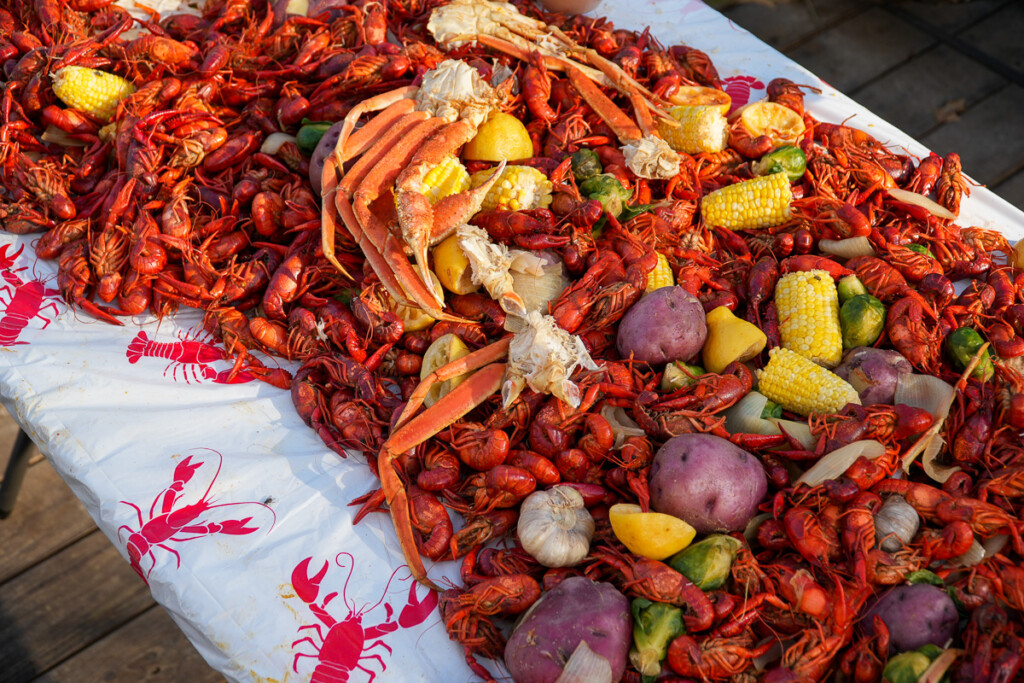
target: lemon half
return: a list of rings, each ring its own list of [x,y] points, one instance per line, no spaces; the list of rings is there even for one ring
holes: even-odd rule
[[[476,136],[465,145],[462,153],[463,159],[495,162],[529,158],[534,156],[533,144],[525,125],[513,116],[503,113],[497,113],[479,127]]]

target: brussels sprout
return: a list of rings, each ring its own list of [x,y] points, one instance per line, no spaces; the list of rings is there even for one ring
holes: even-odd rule
[[[920,677],[928,668],[931,662],[927,656],[919,652],[911,651],[899,654],[889,659],[883,671],[882,678],[890,683],[916,683]]]
[[[312,122],[306,123],[301,127],[296,135],[296,144],[302,154],[311,155],[326,132],[333,124],[328,122]]]
[[[713,590],[721,587],[729,576],[732,564],[742,543],[735,538],[722,534],[714,534],[686,548],[670,558],[667,564],[684,575],[701,590]]]
[[[613,176],[609,174],[598,174],[583,181],[578,188],[588,198],[600,201],[605,212],[617,217],[622,211],[625,204],[632,196],[633,192],[627,189]]]
[[[936,574],[928,570],[917,570],[907,575],[906,579],[908,583],[913,584],[923,583],[933,585],[941,588],[945,587],[944,581]]]
[[[571,170],[576,180],[580,182],[594,176],[602,173],[603,169],[597,153],[591,149],[585,148],[581,148],[571,156]]]
[[[785,145],[774,150],[752,164],[751,168],[755,176],[763,176],[781,172],[785,173],[791,182],[798,181],[805,173],[807,162],[804,152],[798,147],[790,145]]]
[[[948,355],[952,361],[955,368],[962,371],[967,367],[984,342],[979,333],[972,328],[963,327],[954,331],[946,338],[945,347]],[[994,373],[994,367],[991,359],[992,351],[988,349],[987,354],[982,357],[972,373],[972,377],[976,378],[984,382],[991,378]]]
[[[879,338],[884,327],[886,319],[886,309],[880,300],[868,294],[862,294],[854,297],[842,304],[839,315],[842,332],[844,350],[871,345]]]
[[[856,296],[869,293],[866,288],[855,275],[849,275],[840,279],[837,285],[838,298],[841,304]]]
[[[671,392],[695,383],[697,377],[706,374],[705,368],[695,365],[691,365],[678,360],[667,364],[661,380],[660,390],[666,392]]]
[[[668,604],[654,602],[641,598],[632,600],[631,609],[634,621],[633,628],[633,647],[629,655],[631,663],[644,676],[657,676],[661,671],[661,661],[666,657],[669,644],[677,637],[685,633],[682,617],[682,609]]]
[[[929,660],[933,661],[946,650],[937,645],[929,643],[924,645],[917,649],[918,652],[927,656]]]
[[[933,259],[936,257],[934,255],[927,246],[916,244],[909,244],[905,246],[911,250],[926,256]]]
[[[763,409],[761,415],[761,419],[782,419],[783,409],[781,405],[769,400],[768,399]]]

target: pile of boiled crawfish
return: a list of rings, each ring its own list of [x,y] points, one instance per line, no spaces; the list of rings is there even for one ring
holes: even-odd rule
[[[483,39],[443,50],[426,28],[436,0],[313,0],[305,17],[252,0],[210,0],[201,14],[150,15],[141,21],[107,0],[32,0],[0,8],[0,56],[5,84],[0,105],[0,219],[8,233],[39,233],[37,256],[57,262],[59,289],[69,305],[116,325],[126,316],[171,314],[181,305],[205,311],[206,325],[241,370],[291,391],[298,413],[333,451],[361,450],[383,487],[358,499],[360,517],[389,506],[413,570],[424,579],[421,560],[462,560],[464,585],[444,591],[441,610],[450,636],[464,645],[473,671],[490,678],[474,657],[501,658],[505,637],[496,620],[517,614],[563,578],[579,573],[614,584],[628,596],[681,605],[687,612],[685,644],[670,649],[668,666],[685,679],[878,681],[889,652],[884,628],[864,636],[857,619],[873,596],[928,568],[955,594],[961,614],[960,653],[949,669],[954,681],[1009,681],[1019,674],[1024,647],[1024,581],[1021,506],[1024,499],[1024,387],[1016,360],[1024,354],[1024,272],[1011,267],[1012,248],[999,233],[959,225],[888,195],[886,186],[929,195],[955,214],[968,187],[955,154],[918,159],[895,152],[856,128],[817,121],[802,105],[805,88],[780,78],[768,84],[767,97],[804,117],[807,172],[793,193],[815,209],[770,230],[736,232],[704,224],[698,206],[706,193],[751,177],[749,140],[715,154],[680,155],[679,174],[658,181],[635,176],[618,145],[632,121],[624,110],[660,103],[682,84],[722,88],[707,54],[686,46],[663,47],[649,33],[615,29],[606,19],[548,14],[517,1],[519,12],[549,25],[628,80],[585,86],[532,53]],[[379,265],[398,236],[341,220],[325,198],[344,187],[347,177],[313,189],[308,159],[292,141],[261,152],[268,135],[296,132],[304,121],[334,122],[395,104],[445,59],[463,60],[488,81],[500,71],[511,75],[499,108],[526,123],[536,156],[515,162],[539,169],[555,184],[551,209],[493,212],[473,218],[497,243],[558,254],[572,282],[547,310],[562,330],[579,338],[598,369],[577,368],[571,377],[580,394],[572,403],[528,387],[508,402],[499,393],[510,341],[507,307],[483,293],[446,296],[429,327],[407,332],[395,308],[395,280],[411,288],[406,264],[384,273]],[[667,258],[676,280],[709,310],[722,305],[760,326],[771,348],[781,345],[772,294],[780,272],[817,268],[854,274],[890,309],[879,346],[897,349],[920,371],[956,385],[956,400],[942,430],[941,462],[961,468],[943,483],[930,481],[916,464],[908,477],[896,478],[908,441],[886,406],[853,407],[809,421],[819,446],[810,452],[773,438],[725,432],[723,412],[751,390],[751,372],[709,373],[675,393],[660,391],[661,369],[616,355],[616,324],[641,295],[659,254]],[[745,541],[723,589],[702,593],[666,564],[627,553],[611,531],[606,510],[617,501],[649,506],[647,479],[653,454],[665,439],[691,431],[726,437],[760,457],[769,478],[768,519]],[[559,483],[576,487],[598,524],[588,559],[572,569],[545,569],[509,538],[526,495]],[[123,75],[137,86],[109,123],[63,107],[51,90],[51,73],[72,64]],[[447,400],[420,413],[422,356],[432,341],[450,332],[475,351],[459,367],[481,368]],[[568,156],[589,147],[646,211],[621,222],[581,195],[569,171]],[[981,331],[997,356],[998,373],[987,382],[960,377],[940,352],[946,334],[965,325]],[[927,529],[893,553],[877,549],[873,517],[883,494],[902,494],[923,518]],[[824,453],[857,439],[876,439],[887,447],[884,457],[857,460],[842,477],[814,487],[794,486],[799,473]],[[866,235],[877,253],[839,263],[818,251],[819,240]],[[623,410],[641,429],[618,444],[605,408]],[[978,539],[988,550],[983,562],[965,568],[954,563]],[[302,362],[296,374],[264,364],[268,355]],[[934,259],[906,247],[910,243],[928,245]],[[456,532],[450,511],[465,519]],[[470,172],[493,166],[469,161]]]

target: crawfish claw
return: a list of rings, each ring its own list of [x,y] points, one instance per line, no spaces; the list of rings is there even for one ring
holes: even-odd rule
[[[319,585],[327,573],[329,564],[326,560],[321,570],[315,575],[311,577],[309,575],[309,564],[313,557],[308,557],[299,563],[295,568],[292,573],[291,581],[298,597],[305,603],[310,604],[314,602],[318,594],[319,589]]]

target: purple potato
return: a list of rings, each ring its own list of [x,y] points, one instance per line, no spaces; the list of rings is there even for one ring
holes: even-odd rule
[[[933,644],[943,647],[954,636],[959,618],[954,602],[944,590],[930,584],[899,585],[880,598],[866,613],[863,621],[864,627],[870,634],[874,632],[873,616],[878,615],[889,630],[891,647],[899,652],[914,650],[926,644]]]
[[[323,168],[327,158],[333,151],[339,138],[344,121],[337,121],[324,133],[311,156],[309,166],[309,178],[315,194],[319,195],[322,189],[321,180]]]
[[[659,512],[672,515],[685,521],[695,528],[699,534],[721,531],[728,532],[742,530],[754,516],[767,490],[767,478],[762,464],[754,456],[725,439],[707,434],[684,434],[670,439],[659,448],[651,467],[649,484],[652,508]]]
[[[688,361],[699,353],[707,337],[707,331],[704,309],[699,300],[680,286],[671,286],[658,289],[644,296],[629,309],[621,320],[617,335],[617,348],[623,358],[631,357],[640,361],[656,364],[679,360]]]
[[[859,394],[863,405],[893,404],[899,374],[912,373],[913,368],[909,361],[896,351],[865,347],[857,347],[846,354],[841,365],[835,369],[835,373],[851,384]]]
[[[515,683],[553,683],[559,678],[565,665],[581,641],[585,641],[592,651],[608,659],[615,681],[623,676],[632,639],[632,620],[629,600],[610,584],[595,582],[583,577],[569,577],[543,595],[526,613],[509,638],[504,653],[505,663]]]

